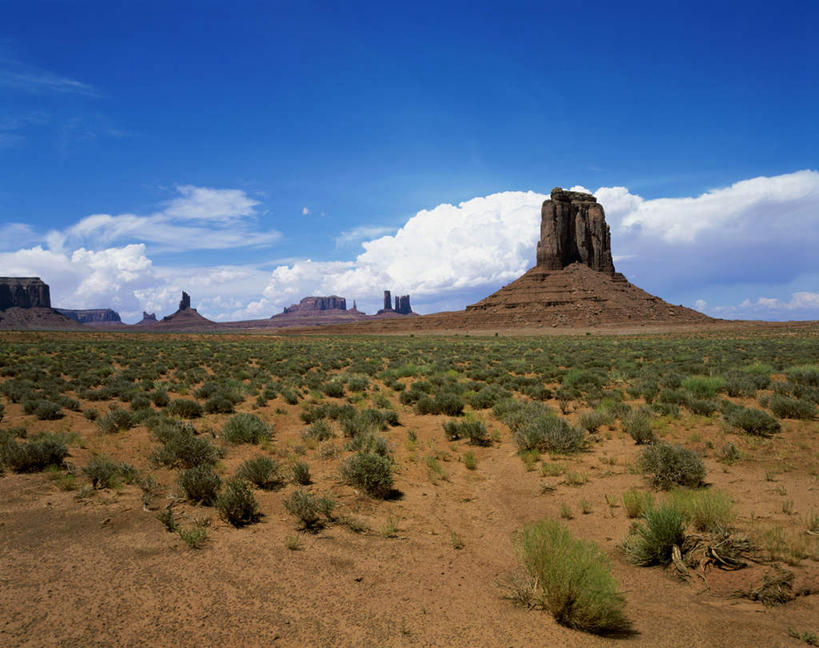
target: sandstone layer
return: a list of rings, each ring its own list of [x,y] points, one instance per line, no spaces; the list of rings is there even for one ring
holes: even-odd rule
[[[49,286],[38,277],[0,277],[0,310],[16,307],[21,308],[51,308]]]

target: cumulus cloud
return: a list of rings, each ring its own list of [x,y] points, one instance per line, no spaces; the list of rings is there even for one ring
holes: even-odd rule
[[[819,315],[819,292],[800,291],[792,293],[789,299],[783,299],[768,297],[759,297],[755,300],[747,299],[736,305],[718,306],[710,308],[704,303],[704,312],[717,317],[732,319],[796,320],[801,319],[816,319]]]
[[[417,301],[440,301],[441,296],[452,296],[475,288],[512,280],[534,264],[535,246],[538,236],[540,207],[546,196],[533,192],[514,192],[510,191],[472,199],[456,205],[442,204],[433,209],[420,211],[393,235],[377,237],[362,243],[364,251],[352,261],[341,262],[301,261],[274,269],[264,294],[274,305],[285,305],[298,296],[333,293],[352,298],[371,308],[378,305],[377,296],[380,290],[389,289],[397,293],[411,293]]]
[[[384,235],[394,230],[394,227],[371,225],[362,225],[349,230],[343,231],[335,238],[336,247],[342,247],[358,243],[367,239],[373,239]]]
[[[125,242],[143,242],[149,244],[152,252],[164,252],[266,246],[281,239],[281,233],[275,230],[257,230],[257,207],[259,202],[247,196],[244,191],[232,189],[217,189],[184,185],[176,187],[178,196],[163,204],[161,209],[149,215],[122,214],[118,215],[96,214],[88,216],[64,230],[49,232],[46,238],[50,248],[59,250],[81,246],[99,248]]]

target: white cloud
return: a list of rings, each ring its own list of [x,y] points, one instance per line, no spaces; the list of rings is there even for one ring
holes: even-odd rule
[[[395,227],[370,225],[362,225],[349,230],[343,231],[335,238],[336,247],[341,247],[364,241],[362,240],[377,238],[395,230]]]
[[[364,252],[350,262],[318,262],[306,260],[275,268],[264,294],[274,304],[283,306],[306,295],[337,294],[356,299],[371,309],[377,306],[379,293],[386,288],[401,294],[411,293],[418,303],[437,300],[442,296],[514,279],[534,263],[535,247],[539,230],[540,207],[546,196],[532,192],[504,192],[465,201],[457,205],[443,204],[432,209],[420,211],[392,236],[382,236],[363,242]]]
[[[310,214],[310,211],[308,207],[304,206],[302,209],[302,215],[306,215],[305,216]]]
[[[23,65],[16,61],[0,60],[0,87],[7,87],[37,94],[47,92],[65,94],[75,94],[96,97],[100,94],[92,85],[30,66]]]
[[[781,299],[769,297],[759,297],[754,300],[745,298],[739,305],[717,306],[705,310],[708,314],[721,318],[786,320],[795,319],[819,319],[819,292],[799,291],[791,294],[789,299]]]
[[[281,233],[275,230],[261,231],[256,228],[257,220],[256,207],[260,204],[240,190],[198,187],[183,185],[175,188],[180,195],[164,204],[161,210],[146,216],[127,214],[114,215],[96,214],[88,216],[64,230],[49,232],[46,237],[49,247],[56,250],[81,246],[99,248],[126,242],[142,242],[151,244],[151,251],[175,251],[256,247],[272,244],[281,238]]]

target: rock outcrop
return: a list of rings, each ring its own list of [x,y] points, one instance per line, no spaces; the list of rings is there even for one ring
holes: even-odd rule
[[[399,314],[404,315],[413,314],[410,304],[410,295],[398,296],[396,294],[393,308],[393,304],[390,290],[384,290],[384,297],[383,308],[377,311],[377,315],[388,315]]]
[[[144,311],[143,312],[143,316],[141,321],[144,322],[156,322],[157,320],[155,313],[148,313]]]
[[[25,308],[50,308],[51,306],[49,286],[38,277],[0,277],[0,310],[5,310],[12,307]]]
[[[345,298],[333,295],[334,296],[312,297],[305,297],[299,303],[284,308],[283,313],[313,313],[321,311],[339,311],[346,312],[347,310]]]
[[[610,231],[605,219],[604,210],[593,195],[580,192],[566,191],[558,187],[553,189],[549,199],[543,203],[541,211],[540,241],[537,246],[537,267],[547,270],[560,270],[574,263],[581,263],[596,271],[611,274],[615,273],[611,254]]]
[[[117,312],[111,309],[86,309],[82,310],[70,309],[65,309],[57,308],[58,312],[80,323],[110,323],[121,322],[121,317]]]
[[[188,310],[190,307],[191,301],[190,303],[190,298],[189,294],[182,290],[182,296],[179,305],[178,310],[181,311]]]

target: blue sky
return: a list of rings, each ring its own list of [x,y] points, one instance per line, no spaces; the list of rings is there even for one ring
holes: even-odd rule
[[[510,280],[533,263],[539,203],[553,186],[582,186],[598,193],[610,217],[617,267],[642,287],[667,299],[728,317],[819,319],[819,154],[819,58],[815,45],[819,6],[812,2],[491,3],[237,2],[0,2],[0,274],[38,274],[51,284],[55,304],[67,307],[115,307],[131,322],[145,309],[169,313],[186,287],[203,314],[220,319],[270,316],[304,295],[337,292],[373,310],[383,288],[411,292],[420,312],[464,307]]]

